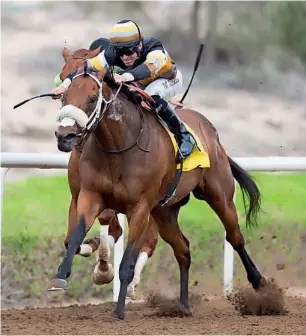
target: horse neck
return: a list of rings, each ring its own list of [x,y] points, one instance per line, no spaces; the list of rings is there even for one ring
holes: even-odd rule
[[[137,106],[124,97],[123,95],[119,93],[106,110],[102,119],[99,124],[95,133],[98,140],[102,147],[106,150],[110,149],[113,150],[120,150],[134,144],[142,128],[142,120],[141,111],[139,111]],[[114,93],[112,93],[113,97]]]

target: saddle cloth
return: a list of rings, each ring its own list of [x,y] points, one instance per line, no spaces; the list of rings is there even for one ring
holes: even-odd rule
[[[190,171],[198,167],[202,168],[206,168],[210,167],[210,161],[208,153],[204,149],[202,144],[198,137],[192,129],[185,123],[184,124],[185,126],[195,139],[196,143],[191,153],[188,157],[184,159],[183,164],[183,171]],[[142,99],[140,105],[147,110],[152,111],[151,103],[154,103],[154,100],[144,91],[138,87],[131,85],[127,85],[131,92],[136,92],[141,95]],[[165,129],[171,140],[175,153],[175,158],[177,154],[179,147],[174,135],[169,129],[166,124],[159,118],[157,118],[162,125]],[[176,167],[179,168],[180,164]]]

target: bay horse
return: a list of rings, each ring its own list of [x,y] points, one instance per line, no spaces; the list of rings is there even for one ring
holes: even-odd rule
[[[124,320],[125,302],[128,284],[133,280],[135,266],[138,255],[149,230],[157,228],[162,239],[171,245],[180,268],[180,302],[189,315],[188,281],[191,259],[188,239],[183,235],[178,224],[178,216],[180,207],[188,203],[191,191],[197,199],[206,201],[219,217],[226,231],[226,238],[238,254],[245,268],[248,280],[256,291],[266,285],[265,279],[258,270],[245,249],[244,238],[239,228],[238,217],[233,198],[235,188],[234,179],[236,179],[249,202],[244,198],[247,227],[256,226],[261,204],[260,191],[251,176],[228,156],[221,144],[215,127],[201,114],[189,109],[181,109],[177,111],[180,118],[189,125],[198,137],[210,157],[210,168],[198,168],[182,173],[175,191],[165,206],[160,206],[160,201],[168,191],[176,174],[177,166],[174,148],[166,129],[154,114],[142,108],[128,97],[128,90],[125,85],[117,85],[109,74],[107,69],[97,72],[89,71],[84,62],[84,70],[76,73],[70,86],[63,95],[63,105],[57,116],[58,125],[56,135],[59,150],[71,151],[78,136],[87,136],[79,162],[81,188],[77,202],[77,223],[69,238],[68,248],[55,276],[50,285],[50,289],[67,289],[67,279],[70,275],[74,255],[97,217],[106,207],[126,214],[129,225],[128,241],[119,269],[120,291],[115,310],[116,317]],[[70,126],[69,134],[61,129],[61,125]]]
[[[93,272],[93,282],[98,285],[107,284],[112,281],[114,276],[113,267],[109,259],[110,250],[118,240],[122,234],[122,230],[117,217],[117,212],[111,209],[105,209],[98,217],[101,226],[108,226],[108,236],[106,233],[85,240],[77,250],[76,253],[84,257],[88,257],[98,249],[97,262]],[[71,194],[71,198],[68,216],[68,227],[64,242],[65,247],[67,248],[70,235],[77,222],[77,201],[80,190],[80,181],[79,162],[84,143],[83,138],[81,141],[77,141],[71,152],[68,165],[68,182]],[[140,282],[141,273],[147,261],[152,255],[156,247],[158,238],[157,230],[152,230],[148,234],[140,253],[136,263],[135,272],[133,280],[128,287],[127,296],[134,299],[136,295],[135,290]],[[77,70],[84,60],[90,58],[94,57],[101,51],[99,46],[96,50],[81,49],[71,52],[66,48],[63,48],[62,55],[65,63],[60,73],[60,79],[63,81],[72,71]],[[61,131],[65,132],[66,127],[61,125]]]

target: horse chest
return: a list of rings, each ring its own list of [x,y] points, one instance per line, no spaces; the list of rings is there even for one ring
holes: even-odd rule
[[[98,173],[91,172],[87,172],[93,177],[90,183],[85,187],[101,194],[105,201],[109,205],[116,203],[124,203],[128,201],[132,203],[136,202],[139,198],[140,193],[138,189],[137,184],[131,181],[123,180],[120,176],[115,178],[110,175],[101,175],[96,174]]]

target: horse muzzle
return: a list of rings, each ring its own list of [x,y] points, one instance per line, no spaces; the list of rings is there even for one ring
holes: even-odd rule
[[[57,139],[57,146],[60,151],[65,152],[71,152],[76,142],[77,138],[77,135],[78,134],[70,132],[72,133],[63,134],[56,132],[55,131],[55,135]]]

